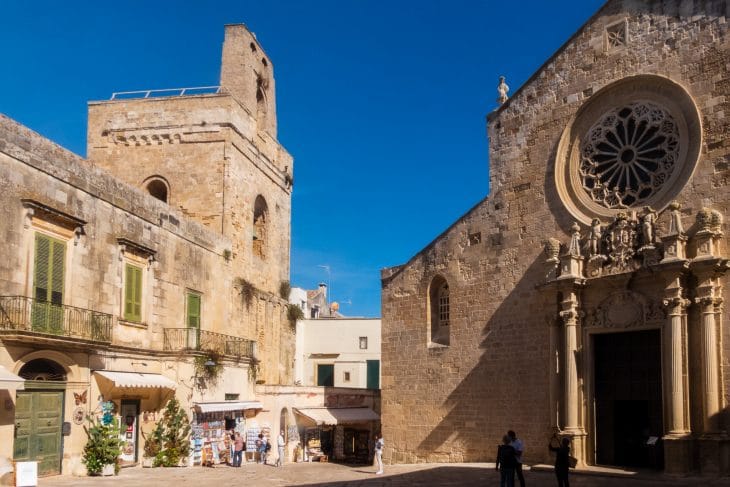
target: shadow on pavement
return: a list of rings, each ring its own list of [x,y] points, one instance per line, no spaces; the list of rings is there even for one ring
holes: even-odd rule
[[[332,486],[355,485],[361,486],[378,485],[411,485],[446,486],[499,485],[499,474],[490,468],[465,467],[448,466],[431,468],[400,474],[389,474],[386,465],[386,473],[382,475],[375,475],[375,468],[370,469],[362,468],[353,471],[372,474],[372,478],[345,481],[317,482],[299,485],[322,486]]]

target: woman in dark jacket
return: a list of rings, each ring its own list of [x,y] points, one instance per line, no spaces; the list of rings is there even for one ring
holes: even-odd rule
[[[558,487],[569,487],[569,479],[568,481],[569,468],[570,438],[564,437],[557,448],[549,444],[550,451],[556,452],[555,471],[558,483]]]

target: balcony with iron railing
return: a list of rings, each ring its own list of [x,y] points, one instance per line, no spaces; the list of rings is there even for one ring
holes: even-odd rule
[[[199,328],[166,328],[164,331],[164,343],[163,348],[167,351],[211,351],[220,355],[232,357],[239,359],[244,358],[255,359],[255,341],[238,337],[197,329]]]
[[[61,340],[66,342],[110,344],[112,340],[113,316],[109,314],[87,309],[44,301],[24,296],[0,296],[0,336],[3,340],[28,341],[46,341],[57,342]]]

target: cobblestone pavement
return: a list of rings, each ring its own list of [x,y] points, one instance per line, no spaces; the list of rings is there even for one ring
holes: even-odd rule
[[[364,486],[368,487],[385,486],[499,486],[499,475],[491,464],[427,464],[387,466],[385,475],[374,475],[375,468],[368,466],[349,466],[330,463],[297,463],[278,468],[263,465],[249,464],[239,468],[220,466],[213,468],[133,468],[123,469],[118,477],[83,477],[59,476],[40,479],[39,487],[94,486],[125,487],[140,486],[163,487],[201,487],[214,485],[218,487],[237,486]],[[581,474],[573,474],[570,480],[572,487],[625,487],[730,486],[730,479],[698,478],[681,479],[671,478],[657,474],[646,474],[636,478],[622,478]],[[556,482],[552,472],[525,472],[527,487],[554,487]]]

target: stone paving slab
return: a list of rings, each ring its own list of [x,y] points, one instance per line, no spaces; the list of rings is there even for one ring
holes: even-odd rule
[[[278,468],[270,466],[251,464],[238,468],[219,466],[212,468],[195,467],[189,468],[158,468],[152,469],[139,467],[123,469],[118,477],[83,477],[61,476],[40,479],[39,487],[97,486],[122,487],[150,486],[155,487],[200,487],[214,485],[218,487],[239,486],[319,486],[334,487],[345,486],[388,487],[411,486],[499,486],[499,475],[492,464],[424,464],[387,466],[385,475],[374,475],[376,469],[371,466],[350,466],[331,463],[297,463]],[[597,475],[593,471],[591,476],[573,472],[570,481],[572,487],[631,487],[730,486],[730,478],[675,478],[656,473],[640,473],[634,478],[620,478]],[[527,487],[553,487],[557,484],[552,472],[529,472],[525,473]]]

